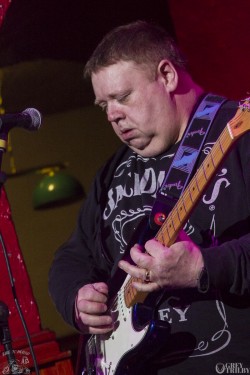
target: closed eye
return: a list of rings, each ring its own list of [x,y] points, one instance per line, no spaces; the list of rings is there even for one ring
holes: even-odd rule
[[[131,91],[125,93],[122,95],[116,97],[118,98],[116,98],[119,103],[123,103],[127,101],[128,100],[131,93]]]
[[[119,103],[122,104],[127,102],[131,94],[131,90],[122,94],[116,95],[110,95],[111,100],[115,100]],[[100,107],[102,111],[107,111],[107,107],[108,105],[107,101],[97,100],[95,101],[95,105],[96,105]]]

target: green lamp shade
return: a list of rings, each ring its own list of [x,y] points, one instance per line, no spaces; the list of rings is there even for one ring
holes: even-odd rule
[[[71,176],[62,172],[58,172],[44,177],[35,189],[33,193],[33,206],[35,209],[46,208],[62,205],[78,200],[84,196],[84,192],[82,187],[78,180]]]

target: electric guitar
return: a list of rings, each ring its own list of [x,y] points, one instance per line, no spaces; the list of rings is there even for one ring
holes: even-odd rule
[[[138,366],[140,363],[145,365],[146,360],[156,355],[158,350],[167,342],[170,332],[169,323],[158,320],[154,307],[150,307],[144,303],[149,294],[143,292],[139,292],[134,289],[132,283],[136,279],[128,275],[120,282],[121,287],[109,302],[109,312],[113,319],[115,328],[111,333],[103,335],[92,335],[85,344],[85,364],[81,370],[81,375],[136,375],[142,372]],[[168,247],[174,243],[179,232],[186,222],[208,184],[237,139],[250,129],[250,97],[241,102],[235,115],[225,127],[218,139],[177,202],[155,236],[158,241]]]

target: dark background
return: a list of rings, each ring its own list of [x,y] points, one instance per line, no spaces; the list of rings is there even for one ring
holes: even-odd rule
[[[177,40],[189,59],[191,70],[199,83],[209,90],[238,99],[246,96],[249,90],[249,76],[247,68],[250,62],[249,18],[250,14],[250,0],[176,0],[157,0],[153,2],[126,0],[115,1],[79,0],[12,0],[2,24],[0,35],[0,67],[12,66],[24,62],[30,62],[40,60],[62,61],[84,63],[104,33],[115,26],[138,19],[145,19],[157,22],[166,28]],[[26,77],[25,84],[16,80],[7,84],[4,80],[2,89],[5,97],[5,111],[21,110],[24,103],[30,103],[39,107],[43,113],[51,113],[62,109],[81,106],[91,100],[89,89],[76,85],[74,73],[71,86],[78,90],[74,92],[60,92],[60,87],[54,86],[56,82],[47,82],[51,85],[46,88],[46,83],[43,79],[43,88],[39,79]],[[65,83],[69,88],[72,77],[66,77],[70,81]],[[40,78],[46,73],[40,68]],[[44,93],[45,89],[51,92]],[[21,89],[17,90],[17,84]]]

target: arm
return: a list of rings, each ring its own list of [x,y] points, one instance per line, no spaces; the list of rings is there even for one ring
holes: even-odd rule
[[[56,253],[49,274],[49,291],[57,309],[63,317],[65,321],[76,327],[74,313],[74,309],[76,297],[79,289],[86,285],[102,281],[106,282],[109,276],[109,267],[102,255],[100,248],[99,228],[98,224],[100,220],[100,215],[97,198],[99,189],[97,183],[95,183],[83,207],[82,207],[78,217],[76,228],[67,242],[62,245]]]
[[[114,171],[117,165],[126,153],[128,148],[124,146],[100,169],[96,176],[86,200],[80,211],[75,229],[69,240],[56,252],[49,274],[49,290],[52,298],[58,310],[66,322],[78,328],[76,321],[83,327],[80,322],[81,320],[85,326],[90,323],[83,318],[90,309],[99,314],[104,307],[99,306],[89,307],[88,301],[96,303],[98,298],[101,304],[106,304],[108,291],[106,290],[107,286],[103,286],[109,278],[114,262],[111,256],[107,252],[103,250],[101,234],[102,211],[107,199],[106,195],[109,184],[112,180]],[[106,324],[98,319],[95,324]],[[101,286],[99,290],[99,282]]]

